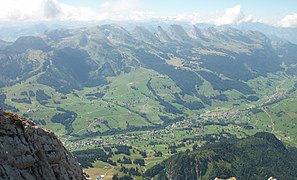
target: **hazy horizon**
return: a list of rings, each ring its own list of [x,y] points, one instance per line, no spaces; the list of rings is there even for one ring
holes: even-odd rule
[[[7,22],[32,22],[47,21],[47,22],[56,21],[125,21],[129,20],[134,21],[161,20],[171,20],[175,21],[188,22],[193,24],[198,23],[209,23],[217,25],[234,24],[245,22],[258,22],[281,27],[297,27],[297,2],[288,0],[280,1],[257,1],[253,0],[247,2],[242,0],[238,1],[232,0],[226,0],[218,1],[214,0],[206,1],[196,1],[192,0],[178,1],[176,0],[170,1],[126,0],[88,0],[84,1],[72,0],[29,0],[25,1],[17,0],[13,0],[5,2],[2,0],[0,8],[0,23]]]

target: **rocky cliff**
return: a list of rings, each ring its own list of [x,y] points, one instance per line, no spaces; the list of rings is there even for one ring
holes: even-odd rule
[[[86,175],[78,164],[73,156],[63,145],[57,138],[55,134],[47,131],[34,123],[24,118],[20,118],[18,115],[0,110],[0,179],[44,179],[48,180],[61,179],[86,179]]]

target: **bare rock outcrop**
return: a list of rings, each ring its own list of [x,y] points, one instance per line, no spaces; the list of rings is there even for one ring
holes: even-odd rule
[[[0,179],[43,179],[47,180],[64,179],[86,179],[87,176],[71,153],[68,151],[58,139],[55,134],[44,129],[32,122],[24,118],[20,118],[18,115],[0,110]]]

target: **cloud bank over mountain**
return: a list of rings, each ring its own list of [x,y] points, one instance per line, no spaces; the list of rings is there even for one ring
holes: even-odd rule
[[[49,21],[53,20],[72,21],[100,21],[104,20],[123,21],[129,20],[136,21],[142,21],[155,19],[160,20],[183,21],[193,23],[209,23],[217,25],[234,24],[245,22],[254,22],[260,20],[254,19],[252,15],[248,15],[243,12],[240,5],[228,8],[226,8],[224,12],[214,12],[213,15],[205,16],[199,12],[181,13],[174,15],[166,16],[158,15],[154,12],[148,11],[145,10],[145,5],[139,0],[108,0],[97,5],[98,7],[78,6],[62,3],[57,0],[28,0],[24,1],[20,0],[9,0],[11,1],[1,2],[0,11],[0,22],[15,21]],[[275,24],[282,27],[297,27],[297,13],[288,15]]]
[[[282,27],[292,28],[293,27],[297,27],[297,13],[296,13],[289,15],[285,16],[282,20],[278,22],[278,25]]]
[[[241,7],[238,5],[231,8],[228,8],[226,9],[224,14],[220,16],[217,16],[212,20],[214,24],[218,25],[231,24],[235,24],[243,22],[251,21],[253,20],[252,15],[245,15],[243,11],[241,11]]]

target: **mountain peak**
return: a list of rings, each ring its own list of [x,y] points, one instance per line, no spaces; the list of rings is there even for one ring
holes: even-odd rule
[[[134,42],[134,38],[132,36],[129,31],[128,31],[122,27],[118,25],[114,24],[108,24],[100,26],[99,27],[100,31],[111,41],[115,43],[129,43]]]
[[[141,26],[136,26],[132,32],[132,35],[137,39],[141,40],[145,42],[152,43],[156,43],[160,42],[159,39],[155,38],[157,37],[153,35],[150,31],[145,28]]]
[[[190,41],[191,39],[187,33],[183,28],[182,26],[178,25],[170,25],[168,32],[168,34],[171,38],[172,39],[179,41]]]
[[[110,33],[121,33],[123,35],[128,35],[129,37],[130,33],[127,30],[120,26],[116,24],[106,24],[99,27],[99,28],[104,34],[108,35]]]
[[[195,39],[200,39],[206,41],[207,41],[207,39],[202,32],[197,26],[193,25],[193,26],[190,32],[191,37]]]
[[[14,53],[23,53],[27,51],[29,49],[35,49],[39,50],[46,51],[50,48],[49,47],[44,41],[41,37],[35,36],[23,36],[19,38],[12,44],[13,45],[7,47],[6,50],[7,52]]]
[[[156,37],[162,42],[169,42],[173,40],[168,36],[168,35],[163,29],[161,26],[158,26],[157,30],[155,34]]]

